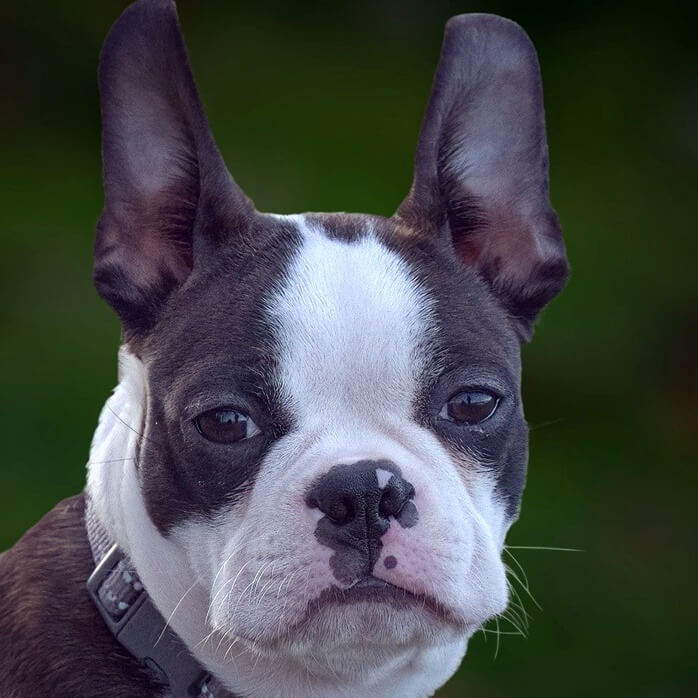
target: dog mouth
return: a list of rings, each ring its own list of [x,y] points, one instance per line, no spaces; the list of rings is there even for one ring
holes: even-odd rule
[[[429,640],[445,632],[451,637],[472,633],[480,624],[470,620],[429,594],[414,592],[368,574],[347,588],[331,586],[323,590],[319,596],[308,602],[301,618],[271,636],[250,637],[245,634],[236,634],[246,647],[255,653],[270,657],[280,650],[297,654],[300,648],[316,644],[321,637],[326,649],[332,646],[352,647],[358,641],[362,648],[377,644],[376,638],[380,636],[380,643],[375,646],[385,648],[386,638],[390,636],[392,625],[402,637],[394,646],[410,645],[418,638]],[[357,628],[361,628],[361,637],[357,638]],[[346,626],[341,620],[346,612]]]
[[[388,604],[397,610],[407,611],[424,610],[440,621],[455,625],[463,625],[462,621],[447,607],[429,594],[416,593],[395,585],[371,575],[367,575],[356,582],[348,588],[333,586],[326,589],[315,599],[309,603],[306,615],[306,620],[319,611],[329,606],[345,606],[364,602]]]

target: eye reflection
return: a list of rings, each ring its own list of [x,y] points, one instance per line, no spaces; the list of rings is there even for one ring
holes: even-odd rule
[[[439,416],[455,423],[469,426],[479,424],[483,422],[493,415],[497,408],[500,400],[498,396],[483,390],[465,390],[454,395],[444,404]]]
[[[262,432],[248,415],[232,407],[218,407],[203,413],[194,419],[194,424],[201,435],[208,440],[217,443],[235,443],[251,437]]]

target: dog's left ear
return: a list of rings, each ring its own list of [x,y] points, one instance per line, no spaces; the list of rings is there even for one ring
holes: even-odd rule
[[[448,236],[458,257],[481,275],[512,318],[521,340],[529,340],[537,314],[563,288],[569,272],[559,224],[549,200],[548,159],[540,72],[535,49],[525,33],[516,23],[493,15],[473,14],[454,17],[447,23],[441,56],[419,138],[412,189],[396,215],[417,230]]]
[[[121,320],[126,341],[141,337],[153,326],[166,297],[187,278],[202,251],[215,248],[226,236],[242,233],[248,226],[255,209],[229,174],[214,141],[195,86],[174,5],[170,0],[139,0],[127,8],[109,32],[102,50],[99,73],[103,133],[102,148],[105,203],[96,238],[94,279],[98,292],[113,306]]]

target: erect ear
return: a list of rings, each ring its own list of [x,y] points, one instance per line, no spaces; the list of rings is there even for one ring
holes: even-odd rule
[[[198,253],[221,242],[232,230],[242,231],[249,223],[254,207],[230,177],[210,132],[193,79],[178,22],[175,6],[170,0],[140,0],[127,8],[109,32],[102,50],[99,73],[103,134],[104,209],[98,225],[95,252],[94,280],[98,291],[118,312],[126,340],[140,336],[153,326],[164,299],[190,274]]]
[[[414,228],[450,236],[454,249],[465,264],[476,269],[514,320],[520,338],[529,340],[537,314],[563,288],[569,272],[559,223],[549,201],[548,162],[540,72],[535,49],[524,31],[512,21],[484,13],[453,17],[446,25],[444,42],[418,144],[412,189],[396,214]]]

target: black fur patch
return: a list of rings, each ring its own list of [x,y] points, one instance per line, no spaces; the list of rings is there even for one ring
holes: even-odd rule
[[[148,375],[148,403],[144,436],[141,440],[138,467],[148,513],[163,533],[188,516],[207,516],[238,500],[251,486],[259,466],[271,443],[288,431],[292,422],[277,394],[276,361],[277,353],[273,328],[265,321],[264,302],[281,281],[290,258],[300,243],[297,229],[271,216],[258,216],[250,233],[210,255],[168,299],[158,321],[141,348]],[[192,420],[200,413],[219,406],[232,406],[251,416],[263,434],[230,445],[207,441],[196,429]]]
[[[0,695],[4,698],[24,698],[39,696],[62,698],[88,696],[104,698],[147,698],[162,695],[162,689],[145,670],[114,638],[88,595],[85,583],[94,566],[84,526],[84,496],[79,495],[61,502],[38,523],[11,549],[0,555],[0,635],[3,639],[0,655]]]

